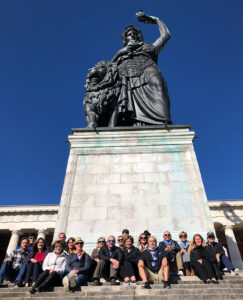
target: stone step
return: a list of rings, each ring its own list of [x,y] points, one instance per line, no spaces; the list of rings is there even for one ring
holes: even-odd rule
[[[149,290],[140,288],[133,289],[129,289],[117,290],[103,290],[95,291],[90,289],[85,291],[84,290],[73,293],[64,293],[63,291],[55,292],[48,292],[36,293],[33,297],[46,297],[50,296],[59,298],[64,294],[67,298],[71,295],[82,296],[98,296],[101,294],[104,296],[114,295],[125,296],[130,296],[137,295],[135,296],[145,295],[149,295],[172,294],[178,294],[178,291],[182,295],[190,294],[192,293],[201,295],[206,294],[228,295],[237,294],[243,294],[243,286],[239,287],[234,287],[229,289],[228,287],[223,287],[219,288],[218,286],[212,285],[205,285],[204,287],[196,288],[183,288],[179,289],[172,286],[171,290],[164,290],[162,287],[154,289]],[[0,292],[0,300],[3,297],[10,298],[15,297],[19,297],[30,296],[29,291],[10,291],[8,292]]]
[[[73,300],[114,300],[114,295],[110,296],[97,295],[95,296],[78,296],[74,294],[67,296],[63,294],[61,294],[59,298],[52,296],[40,296],[42,295],[34,296],[28,296],[20,298],[18,297],[14,297],[10,299],[13,300],[32,300],[35,298],[39,300],[60,300],[64,299]],[[171,294],[157,295],[155,296],[151,294],[147,295],[125,296],[119,295],[119,300],[162,300],[166,299],[179,300],[195,300],[195,294],[193,293],[185,295],[181,295],[180,293],[176,294]],[[196,295],[197,299],[198,300],[226,300],[233,299],[242,300],[242,294],[227,295],[209,294],[206,294],[202,295]],[[3,297],[5,298],[1,298],[1,300],[8,300],[11,298],[7,298]]]
[[[243,287],[243,281],[235,279],[236,280],[220,281],[218,285],[206,285],[201,281],[183,282],[179,282],[176,284],[171,284],[172,289],[193,289],[200,288],[204,289],[206,287],[216,287],[220,289],[227,288],[227,289],[234,288],[239,288]],[[82,291],[85,292],[92,291],[97,292],[101,292],[103,293],[107,291],[109,292],[112,291],[116,292],[123,291],[138,289],[141,289],[141,284],[140,284],[136,286],[126,286],[123,284],[119,285],[121,286],[112,286],[108,285],[98,286],[90,286],[92,285],[82,287]],[[28,293],[28,292],[30,288],[23,287],[19,288],[7,287],[8,286],[0,288],[0,294],[5,293]],[[161,289],[162,285],[162,283],[156,283],[151,285],[153,290],[154,289]],[[50,289],[50,291],[59,293],[63,291],[63,287],[55,287],[54,289]]]

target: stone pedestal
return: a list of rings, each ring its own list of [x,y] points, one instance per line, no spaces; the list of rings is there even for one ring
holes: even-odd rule
[[[81,236],[84,240],[86,249],[94,248],[98,237],[111,234],[120,235],[123,228],[128,228],[136,241],[139,234],[147,229],[161,241],[163,230],[170,230],[174,239],[178,239],[178,233],[182,230],[187,231],[190,239],[194,233],[200,233],[205,237],[207,231],[214,231],[206,196],[193,145],[195,134],[188,125],[170,125],[167,129],[163,126],[133,127],[99,129],[95,131],[86,129],[73,129],[73,134],[69,136],[70,151],[56,228],[55,237],[60,232],[66,232],[67,236]]]

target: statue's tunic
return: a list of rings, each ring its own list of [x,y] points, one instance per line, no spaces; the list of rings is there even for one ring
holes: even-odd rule
[[[118,102],[118,109],[119,113],[130,114],[134,120],[150,124],[162,124],[166,122],[171,123],[170,114],[170,105],[167,86],[166,82],[162,76],[157,66],[157,60],[158,56],[156,52],[156,48],[150,44],[143,43],[131,52],[120,57],[117,62],[120,76],[122,81],[121,93]]]

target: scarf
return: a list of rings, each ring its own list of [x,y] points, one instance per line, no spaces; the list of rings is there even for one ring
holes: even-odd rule
[[[164,239],[163,242],[167,245],[165,246],[172,245],[172,238],[169,242]]]
[[[159,248],[156,247],[154,248],[147,248],[149,252],[152,256],[153,260],[156,266],[157,264],[157,249]],[[153,253],[151,253],[151,251],[156,251]]]
[[[181,241],[182,248],[183,247],[186,251],[189,247],[189,243],[190,242],[186,241],[186,243],[185,243]]]

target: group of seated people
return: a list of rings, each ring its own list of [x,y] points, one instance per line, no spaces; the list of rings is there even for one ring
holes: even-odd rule
[[[111,285],[119,285],[122,279],[125,285],[136,285],[138,280],[143,280],[142,288],[151,289],[151,282],[163,282],[163,288],[170,289],[170,274],[192,276],[197,275],[206,284],[218,284],[218,279],[222,279],[222,270],[226,267],[232,276],[237,275],[238,271],[229,260],[222,245],[215,241],[215,236],[213,232],[207,232],[207,244],[200,234],[195,234],[192,241],[188,241],[186,232],[182,231],[179,235],[180,242],[173,240],[169,231],[164,232],[162,241],[158,244],[156,238],[146,230],[139,236],[137,247],[134,246],[134,239],[125,228],[116,241],[113,235],[108,236],[107,240],[101,236],[97,241],[97,246],[92,252],[91,256],[83,250],[84,242],[81,238],[70,238],[66,241],[66,233],[60,233],[57,241],[48,250],[44,238],[38,238],[35,242],[33,236],[21,239],[20,247],[12,251],[10,255],[5,258],[0,270],[0,280],[1,286],[5,279],[14,282],[14,287],[29,286],[32,294],[37,291],[41,292],[53,287],[63,285],[65,291],[74,291],[91,281],[93,286],[99,286],[105,281],[109,281]]]

